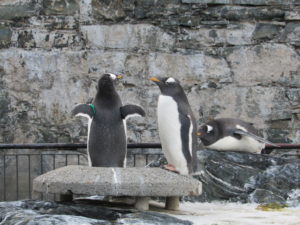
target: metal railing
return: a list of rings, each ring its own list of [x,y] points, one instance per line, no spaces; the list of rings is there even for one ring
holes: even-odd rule
[[[44,143],[39,143],[37,144],[0,144],[0,201],[6,201],[24,199],[30,199],[32,190],[32,182],[34,178],[44,173],[63,166],[70,165],[87,165],[86,144]],[[161,145],[158,143],[142,143],[138,144],[128,144],[128,150],[127,167],[141,167],[149,164],[149,162],[157,160],[162,156]],[[278,147],[269,145],[263,150],[268,154],[274,149],[300,149],[300,144],[278,144]]]
[[[34,178],[42,174],[60,167],[70,165],[87,165],[86,144],[67,144],[45,143],[38,144],[0,144],[0,201],[9,201],[23,199],[30,199],[32,190],[32,182]],[[154,161],[160,158],[162,154],[160,144],[144,143],[140,144],[128,144],[127,167],[142,167],[148,164],[149,162]],[[44,196],[44,199],[49,200],[55,199],[55,196]]]

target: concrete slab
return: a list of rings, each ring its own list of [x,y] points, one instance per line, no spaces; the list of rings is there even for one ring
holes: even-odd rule
[[[165,197],[172,196],[177,196],[200,195],[202,191],[202,187],[201,182],[190,177],[176,174],[159,168],[112,168],[96,167],[78,166],[72,165],[53,170],[34,179],[33,184],[33,188],[34,196],[38,196],[34,193],[50,193],[64,195],[72,194],[81,195],[123,196],[133,196],[148,197],[161,196]]]

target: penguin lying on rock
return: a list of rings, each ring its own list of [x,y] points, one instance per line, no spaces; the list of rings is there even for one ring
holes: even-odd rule
[[[197,144],[197,138],[196,134],[197,132],[195,119],[185,93],[178,80],[171,77],[160,78],[153,77],[149,79],[157,84],[160,89],[161,93],[158,100],[157,113],[158,125],[158,129],[163,152],[168,162],[168,165],[164,167],[169,170],[183,174],[189,174],[195,171],[195,163]]]
[[[126,119],[131,116],[145,116],[145,112],[140,106],[134,105],[127,105],[123,106],[120,98],[114,87],[114,83],[118,80],[122,78],[122,76],[113,74],[105,74],[99,79],[98,86],[98,90],[92,104],[77,104],[72,111],[72,116],[83,116],[89,118],[88,127],[87,154],[88,153],[89,166],[98,167],[125,167],[126,165],[127,146],[126,127]]]
[[[264,149],[266,144],[277,146],[277,145],[266,140],[258,136],[258,131],[254,127],[252,123],[248,123],[238,119],[230,118],[222,118],[218,119],[212,120],[207,123],[201,126],[197,134],[200,138],[203,144],[206,148],[218,150],[223,151],[240,151],[256,153],[260,153],[262,149]]]

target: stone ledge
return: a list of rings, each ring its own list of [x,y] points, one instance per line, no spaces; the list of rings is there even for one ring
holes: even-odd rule
[[[72,195],[91,195],[114,196],[132,196],[137,197],[137,201],[135,207],[139,209],[146,210],[149,208],[149,197],[159,196],[163,197],[167,197],[166,207],[169,209],[178,209],[179,203],[179,196],[201,195],[202,189],[202,184],[197,180],[187,176],[180,175],[158,168],[116,168],[98,167],[76,166],[72,165],[53,170],[34,179],[33,184],[33,194],[34,198],[39,198],[39,193],[45,193],[58,194],[65,199],[72,200]],[[71,196],[71,198],[64,198],[67,196]]]
[[[201,194],[201,183],[194,179],[186,176],[175,174],[159,168],[110,168],[98,167],[76,166],[72,165],[53,170],[34,179],[33,184],[33,190],[37,192],[49,193],[66,194],[70,191],[74,194],[83,195],[94,195],[127,196],[180,196],[197,195]]]

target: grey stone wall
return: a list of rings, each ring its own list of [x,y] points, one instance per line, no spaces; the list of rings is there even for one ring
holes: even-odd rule
[[[135,103],[143,106],[148,114],[145,119],[132,119],[128,122],[129,142],[158,142],[156,119],[156,109],[158,88],[147,79],[151,76],[173,76],[181,80],[199,124],[213,117],[235,117],[254,122],[264,135],[274,142],[300,142],[300,136],[300,62],[300,0],[137,0],[1,0],[0,5],[0,142],[28,143],[37,142],[80,142],[86,139],[86,121],[69,117],[69,112],[74,104],[88,101],[95,95],[97,79],[105,72],[123,73],[126,79],[117,87],[124,103]]]

